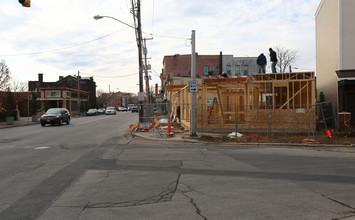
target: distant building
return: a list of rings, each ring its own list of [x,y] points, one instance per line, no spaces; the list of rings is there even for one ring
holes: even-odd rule
[[[315,14],[316,26],[316,56],[317,78],[317,91],[319,99],[324,98],[325,101],[334,101],[337,112],[351,112],[351,124],[355,126],[355,40],[355,16],[354,12],[355,4],[355,0],[322,0]]]
[[[222,72],[229,74],[231,76],[244,76],[250,73],[258,73],[258,68],[256,62],[257,57],[233,57],[233,55],[223,55],[221,51],[219,55],[200,55],[196,52],[196,76],[197,80],[201,79],[207,76],[217,76],[222,74]],[[187,84],[189,80],[188,78],[191,77],[191,54],[186,55],[182,55],[176,54],[177,55],[165,56],[163,60],[163,69],[160,77],[161,79],[161,87],[163,92],[168,84],[173,84],[175,85],[179,83],[179,81],[183,84]]]
[[[130,96],[129,94],[120,92],[115,92],[117,93],[103,93],[101,96],[105,98],[103,105],[105,107],[112,106],[117,108],[120,107],[127,107],[129,102]]]
[[[187,77],[191,76],[191,54],[185,55],[176,54],[171,56],[164,56],[163,63],[163,70],[161,78],[167,80],[168,75],[172,74],[173,76],[182,77]],[[220,74],[221,70],[220,55],[200,55],[196,52],[196,78],[200,78],[203,76]]]
[[[96,107],[96,84],[92,77],[71,76],[71,75],[64,77],[59,75],[59,80],[55,82],[43,82],[43,74],[39,72],[37,81],[28,81],[28,87],[30,92],[36,92],[39,98],[38,99],[41,103],[43,109],[50,107],[60,107],[67,108],[71,112],[78,112],[80,107],[80,111],[84,111],[88,108],[92,108]]]
[[[233,55],[223,55],[222,65],[222,72],[224,72],[228,74],[228,75],[237,76],[246,76],[251,73],[258,73],[258,66],[256,63],[257,57],[233,57]]]

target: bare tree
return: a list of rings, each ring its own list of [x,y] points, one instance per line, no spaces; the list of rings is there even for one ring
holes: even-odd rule
[[[1,60],[0,65],[0,91],[5,91],[8,86],[9,82],[9,81],[11,78],[11,73],[9,68],[6,64],[4,60]]]
[[[278,47],[280,46],[276,47],[277,58],[278,60],[277,64],[277,68],[278,68],[280,73],[285,73],[288,69],[289,68],[290,70],[293,63],[294,65],[297,59],[299,57],[297,56],[298,50],[287,49],[282,47]]]
[[[96,93],[97,97],[103,96],[101,95],[105,92],[104,91],[100,89],[96,91]]]
[[[11,91],[16,92],[23,92],[27,91],[27,84],[24,82],[14,78],[13,77],[10,81],[10,87]]]

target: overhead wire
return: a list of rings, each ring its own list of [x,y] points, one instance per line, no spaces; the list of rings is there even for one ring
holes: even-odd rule
[[[125,29],[121,29],[112,33],[99,37],[95,39],[73,45],[60,48],[49,50],[42,51],[36,52],[25,53],[19,54],[10,54],[0,55],[1,56],[21,56],[34,55],[46,53],[50,53],[59,51],[64,50],[70,49],[76,47],[91,43],[95,41],[101,40],[101,39],[109,37],[128,28],[128,27],[123,28]]]
[[[118,33],[130,27],[126,27],[124,28],[114,32],[85,42],[72,45],[55,49],[49,50],[39,51],[26,53],[12,54],[0,54],[0,56],[8,57],[13,56],[22,56],[35,55],[47,53],[51,53],[55,52],[69,49],[87,44],[106,38]],[[155,4],[154,0],[153,0],[153,4],[152,25],[152,29],[151,33],[143,31],[142,32],[153,37],[153,36],[158,37],[174,39],[188,40],[188,38],[164,35],[154,33],[154,24],[155,8]],[[137,27],[135,11],[135,6],[136,2],[133,0],[131,0],[132,5],[132,9],[130,11],[133,15],[134,24],[135,30]],[[128,0],[126,0],[126,2],[128,10],[129,10],[128,5]]]
[[[128,74],[129,75],[115,76],[103,76],[91,74],[81,73],[81,74],[89,76],[93,76],[99,78],[117,78],[126,77],[138,75],[138,73]]]

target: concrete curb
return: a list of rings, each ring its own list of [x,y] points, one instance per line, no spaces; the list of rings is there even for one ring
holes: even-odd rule
[[[10,128],[19,127],[27,126],[34,125],[39,125],[39,121],[37,124],[37,122],[35,123],[26,124],[12,125],[4,125],[0,126],[0,129]]]
[[[199,139],[193,140],[195,139],[186,139],[183,137],[178,137],[174,136],[176,137],[166,138],[167,137],[161,138],[157,138],[149,137],[145,135],[141,135],[143,134],[140,132],[138,133],[134,133],[134,136],[136,136],[147,139],[151,140],[160,141],[172,141],[189,142],[198,143],[202,143],[204,142],[197,140]]]
[[[269,145],[276,146],[285,146],[306,147],[311,147],[318,148],[322,147],[343,148],[351,148],[355,149],[355,144],[347,145],[343,145],[333,144],[335,145],[329,144],[321,144],[293,143],[248,143],[228,142],[227,143],[221,142],[211,142],[201,141],[197,138],[192,138],[186,137],[186,138],[180,134],[181,137],[163,138],[154,138],[143,134],[149,134],[149,132],[146,133],[142,132],[138,132],[133,135],[143,138],[151,140],[160,141],[177,141],[184,142],[199,143],[203,143],[207,144],[216,143],[226,146],[231,145],[254,146],[259,146],[264,145],[271,146]]]

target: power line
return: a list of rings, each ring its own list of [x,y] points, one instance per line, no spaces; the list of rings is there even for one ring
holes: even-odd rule
[[[154,33],[154,24],[155,10],[155,0],[153,0],[153,4],[152,17],[152,31],[150,32]]]
[[[99,37],[95,39],[91,40],[81,43],[76,44],[69,46],[64,47],[50,50],[46,50],[42,51],[25,53],[19,54],[8,54],[0,55],[0,56],[7,57],[21,56],[36,55],[40,54],[49,53],[65,50],[80,46],[94,42],[111,36],[120,32],[130,27],[125,27],[127,28],[122,29],[106,35]],[[144,32],[143,30],[143,33],[153,36],[165,38],[177,39],[181,39],[186,40],[187,38],[178,37],[163,35],[152,33]]]
[[[90,74],[82,73],[81,74],[89,76],[93,76],[99,78],[118,78],[125,77],[134,76],[138,74],[138,73],[131,74],[127,75],[117,76],[102,76]]]
[[[183,37],[180,37],[170,36],[153,33],[144,32],[143,30],[143,33],[153,36],[161,37],[164,38],[179,39],[185,40],[188,38],[184,37],[186,38]]]
[[[21,56],[34,55],[46,53],[50,53],[59,51],[64,50],[70,49],[76,47],[91,43],[95,41],[100,40],[107,37],[111,36],[128,28],[127,26],[126,28],[122,29],[106,35],[102,36],[98,38],[81,43],[65,47],[55,49],[51,50],[42,51],[36,52],[25,53],[21,54],[17,54],[1,55],[0,56]]]

